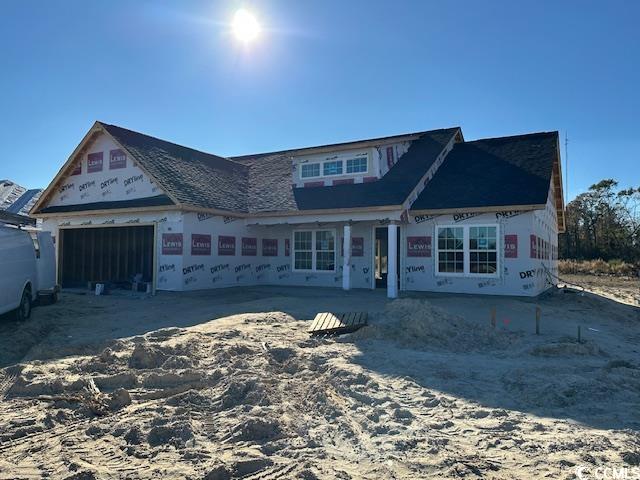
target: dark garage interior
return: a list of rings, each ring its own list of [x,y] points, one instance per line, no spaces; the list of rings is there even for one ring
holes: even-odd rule
[[[120,287],[129,288],[134,281],[151,283],[153,274],[154,246],[154,226],[132,226],[60,229],[60,282],[63,288],[86,288],[90,282],[104,283],[114,288]]]

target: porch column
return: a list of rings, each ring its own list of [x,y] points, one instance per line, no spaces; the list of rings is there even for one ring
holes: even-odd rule
[[[395,224],[388,224],[388,245],[387,268],[387,294],[388,298],[397,298],[398,294],[398,287],[397,274],[398,270],[397,259],[397,236],[398,226]]]
[[[343,232],[343,250],[344,254],[343,261],[343,270],[342,285],[344,290],[350,290],[350,277],[351,267],[350,263],[351,257],[351,225],[344,225]]]

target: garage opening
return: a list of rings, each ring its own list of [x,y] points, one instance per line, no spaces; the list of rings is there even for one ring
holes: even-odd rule
[[[132,282],[152,282],[154,258],[154,226],[123,226],[121,227],[76,228],[60,230],[60,284],[65,288],[86,288],[89,282],[105,283],[114,288],[130,288]]]

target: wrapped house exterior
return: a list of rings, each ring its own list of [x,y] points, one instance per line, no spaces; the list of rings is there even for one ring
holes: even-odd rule
[[[59,283],[64,287],[84,286],[89,282],[130,282],[134,278],[150,283],[153,289],[178,291],[249,285],[285,285],[351,288],[384,288],[391,299],[401,290],[536,296],[553,285],[557,267],[557,239],[565,224],[558,133],[549,132],[466,142],[459,127],[346,143],[227,158],[205,153],[112,125],[96,122],[30,211],[56,239]]]

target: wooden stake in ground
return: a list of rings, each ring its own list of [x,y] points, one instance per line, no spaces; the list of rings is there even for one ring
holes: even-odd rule
[[[581,327],[579,324],[577,328],[577,333],[578,343],[581,343]]]
[[[535,331],[536,335],[540,335],[540,325],[541,311],[540,307],[536,306],[536,316]]]
[[[496,327],[496,307],[492,307],[491,312],[491,324],[493,329],[497,328]]]

